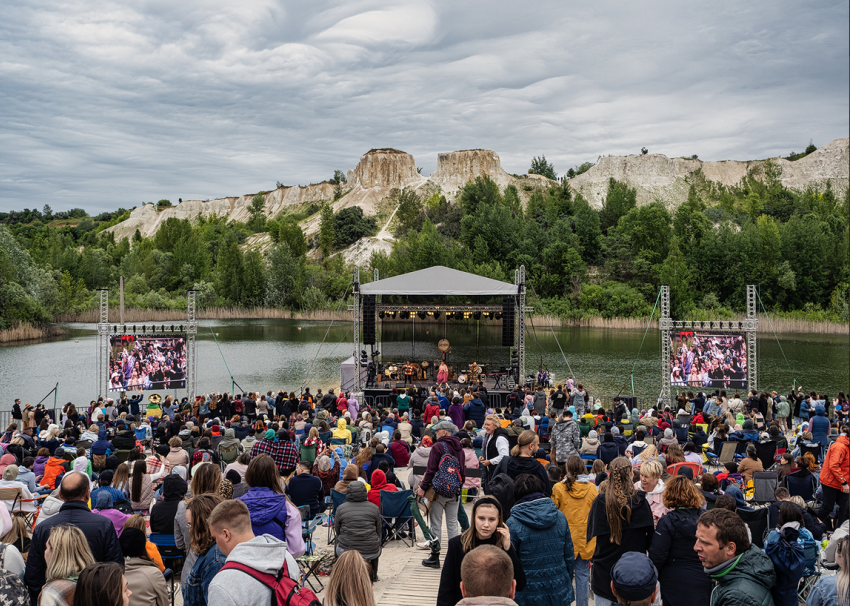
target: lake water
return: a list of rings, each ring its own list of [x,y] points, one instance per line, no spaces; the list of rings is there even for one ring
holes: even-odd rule
[[[284,320],[201,321],[197,341],[198,392],[231,390],[230,374],[240,386],[249,391],[285,390],[298,392],[301,385],[324,389],[339,384],[339,363],[352,354],[351,323]],[[527,369],[530,373],[542,363],[562,382],[569,374],[568,367],[592,394],[611,395],[630,392],[629,375],[634,362],[635,394],[656,397],[660,390],[660,337],[658,331],[651,328],[637,358],[644,331],[570,327],[553,330],[568,360],[563,358],[551,329],[529,327],[527,335]],[[0,347],[0,410],[9,410],[17,396],[24,403],[37,403],[59,382],[58,405],[69,401],[86,404],[96,396],[96,330],[93,324],[68,324],[69,333],[61,339]],[[847,335],[805,334],[781,334],[780,342],[788,361],[787,365],[772,334],[758,339],[760,388],[787,392],[794,378],[805,387],[835,396],[839,390],[847,392],[850,358]],[[498,366],[507,362],[507,348],[501,347],[500,325],[471,321],[451,325],[415,323],[397,323],[384,325],[382,348],[385,360],[432,361],[440,357],[435,344],[446,336],[452,345],[449,363],[464,364],[474,361]],[[44,403],[52,408],[53,395]],[[217,332],[217,345],[212,335]]]

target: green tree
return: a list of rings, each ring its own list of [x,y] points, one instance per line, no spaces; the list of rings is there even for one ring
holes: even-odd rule
[[[354,206],[342,210],[334,216],[334,225],[335,243],[338,248],[345,248],[358,241],[360,238],[373,235],[377,232],[377,225],[374,217],[365,218],[362,208]]]
[[[293,220],[285,220],[280,223],[279,230],[279,242],[287,245],[290,252],[296,259],[302,259],[307,251],[307,242],[301,227]]]
[[[670,288],[671,312],[676,319],[685,319],[686,314],[692,307],[693,298],[692,279],[692,274],[679,247],[678,238],[674,237],[670,241],[669,253],[661,268],[660,280],[662,284],[667,284]]]
[[[398,200],[398,205],[395,217],[395,235],[398,237],[403,236],[412,230],[418,229],[421,225],[424,217],[423,211],[423,202],[418,194],[411,188],[405,188],[399,193]]]
[[[595,211],[581,194],[577,194],[573,203],[574,215],[573,229],[581,244],[582,258],[587,264],[596,265],[602,258],[601,244],[600,240],[602,235],[600,227],[599,214]]]
[[[162,199],[157,202],[157,208],[160,209],[168,207],[171,207],[172,205],[171,201],[167,199]]]
[[[327,258],[334,248],[335,242],[335,226],[333,208],[326,202],[322,205],[321,212],[319,238],[319,244],[323,257]]]
[[[298,294],[301,288],[303,280],[303,268],[299,258],[294,255],[286,242],[282,242],[271,249],[267,255],[268,267],[266,275],[265,305],[272,307],[282,307],[295,304],[299,299]]]
[[[265,299],[267,279],[266,278],[265,266],[261,255],[257,250],[252,250],[244,253],[244,270],[242,295],[239,302],[243,305],[253,307],[262,305]]]
[[[667,256],[669,250],[671,217],[667,210],[659,203],[655,202],[649,205],[637,208],[633,208],[624,216],[619,219],[618,230],[629,242],[635,254],[641,256],[651,264],[661,263]]]
[[[266,201],[264,195],[257,193],[259,194],[254,195],[248,209],[251,216],[249,223],[250,228],[256,233],[264,230],[266,218],[264,213]]]
[[[704,237],[712,227],[712,223],[704,214],[706,207],[697,194],[695,185],[691,183],[687,200],[677,209],[673,220],[673,230],[681,245],[688,251],[693,247],[699,247]]]
[[[602,208],[600,212],[600,225],[603,232],[607,234],[609,229],[617,225],[621,217],[625,216],[631,209],[636,208],[636,189],[629,186],[610,177],[607,195],[603,202]]]
[[[347,178],[344,172],[340,170],[335,170],[333,178],[329,182],[335,186],[334,191],[334,200],[341,198],[343,194],[343,184],[347,183]]]
[[[529,174],[538,174],[553,180],[557,179],[557,174],[554,169],[553,164],[546,161],[545,155],[541,155],[540,157],[533,157],[531,164],[531,166],[528,171]]]

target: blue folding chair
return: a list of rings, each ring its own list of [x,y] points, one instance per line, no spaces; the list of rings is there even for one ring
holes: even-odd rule
[[[593,455],[589,454],[581,454],[580,457],[585,461],[585,465],[588,470],[592,467],[593,463],[597,460],[597,456],[594,454]]]
[[[412,547],[414,539],[412,525],[413,515],[411,511],[409,497],[413,494],[411,490],[401,491],[380,491],[381,517],[386,533],[381,545],[398,538],[406,545]],[[405,524],[411,525],[411,531],[407,538],[399,534],[403,529]],[[411,543],[406,543],[409,538]]]
[[[804,478],[797,477],[790,475],[786,475],[783,481],[791,496],[799,496],[807,503],[813,500],[817,487],[814,475]]]
[[[175,538],[173,534],[164,534],[152,533],[149,537],[151,543],[156,544],[164,563],[168,560],[176,561],[184,558],[184,552],[176,546]],[[174,605],[175,587],[174,575],[171,568],[167,568],[163,573],[166,579],[171,581],[171,604]]]
[[[336,538],[334,528],[335,515],[338,508],[341,505],[346,501],[347,495],[331,488],[330,498],[332,508],[329,517],[331,524],[328,530],[328,545],[335,543]]]
[[[330,443],[332,446],[341,445],[345,445],[347,441],[345,438],[331,438]]]

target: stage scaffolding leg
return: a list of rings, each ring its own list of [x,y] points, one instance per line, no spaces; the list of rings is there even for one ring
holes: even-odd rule
[[[354,271],[353,282],[354,305],[353,316],[354,323],[353,326],[354,358],[355,369],[354,390],[358,399],[362,399],[362,390],[360,368],[360,324],[362,304],[360,290],[360,272],[359,267],[355,267]]]
[[[188,393],[189,401],[193,403],[196,392],[197,365],[196,360],[196,336],[197,332],[196,309],[196,291],[190,290],[187,294],[187,319],[188,323],[186,337],[187,357],[186,380],[186,388]]]
[[[757,306],[756,308],[757,298],[756,285],[747,285],[747,317],[745,322],[745,326],[747,346],[747,376],[748,390],[758,390],[757,362],[757,337],[758,327]]]
[[[518,385],[524,385],[526,374],[525,361],[525,322],[526,308],[525,304],[526,296],[526,281],[525,266],[520,266],[515,272],[515,283],[518,287],[516,311],[516,339],[518,358]]]
[[[672,326],[672,321],[670,317],[670,290],[668,285],[661,285],[661,292],[659,326],[661,337],[661,353],[662,385],[660,397],[668,405],[671,401],[672,396],[671,389],[671,372],[670,368],[671,352],[670,334]]]
[[[99,321],[97,325],[98,337],[98,360],[97,383],[97,390],[98,394],[104,397],[108,397],[108,391],[110,375],[109,362],[109,314],[108,289],[100,289],[100,314]]]

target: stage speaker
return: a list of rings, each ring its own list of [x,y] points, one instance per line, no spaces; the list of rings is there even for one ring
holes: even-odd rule
[[[376,299],[375,295],[365,295],[362,300],[363,308],[363,343],[367,345],[372,345],[376,344],[376,321],[375,317],[376,305]]]
[[[503,297],[502,308],[502,346],[508,347],[512,347],[514,343],[515,313],[515,298],[511,296]]]

